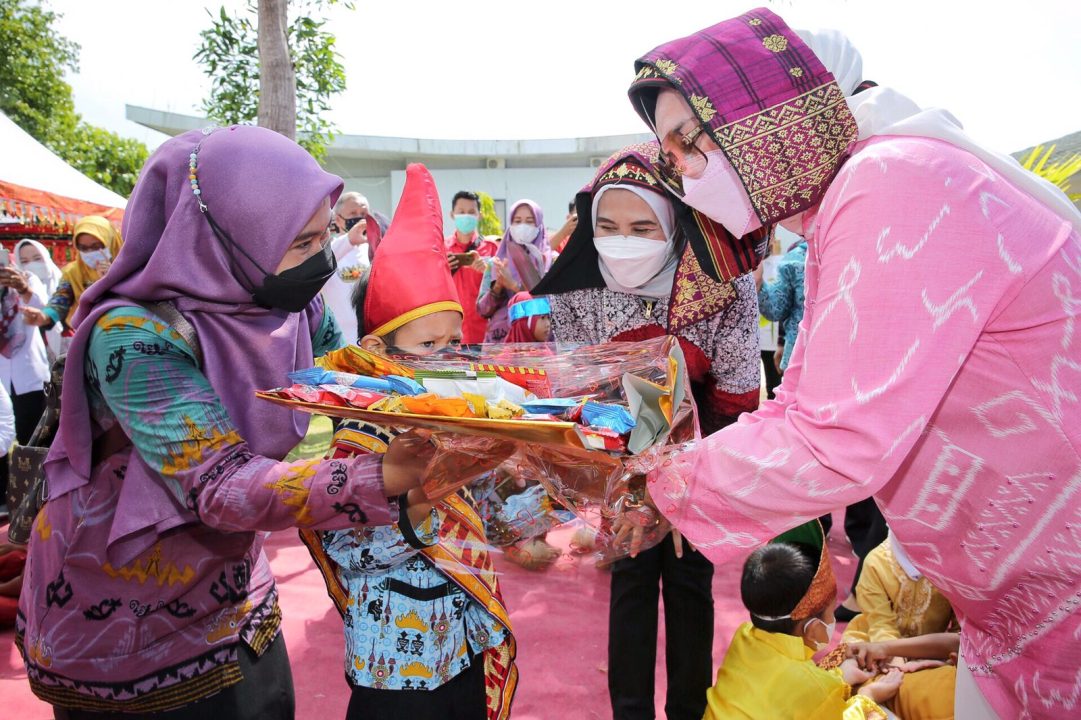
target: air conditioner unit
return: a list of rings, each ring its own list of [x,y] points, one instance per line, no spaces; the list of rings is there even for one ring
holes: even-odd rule
[[[506,162],[504,158],[488,158],[486,162],[486,168],[490,170],[501,170],[506,168]]]
[[[594,169],[598,169],[602,166],[606,159],[601,157],[592,157],[589,161],[590,167]]]

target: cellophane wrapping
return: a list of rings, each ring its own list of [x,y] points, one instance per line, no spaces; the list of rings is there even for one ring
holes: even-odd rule
[[[340,374],[318,386],[299,385],[258,393],[262,398],[309,412],[375,423],[403,430],[417,427],[430,432],[437,450],[427,469],[424,488],[429,497],[439,498],[466,486],[485,521],[490,543],[504,545],[541,535],[573,514],[598,532],[598,549],[608,561],[628,554],[628,541],[616,544],[611,522],[622,513],[638,518],[644,530],[643,550],[660,542],[668,530],[644,504],[645,476],[681,444],[698,438],[696,414],[678,341],[670,336],[637,342],[615,342],[589,346],[546,344],[483,345],[430,355],[381,358],[354,346],[330,353],[319,361],[322,368]],[[401,378],[440,389],[438,395],[421,395],[409,401],[412,408],[434,413],[461,413],[462,397],[476,398],[475,390],[487,395],[492,408],[497,397],[512,403],[506,407],[552,399],[580,408],[588,400],[592,412],[578,412],[609,428],[589,424],[585,419],[518,417],[475,417],[372,410],[369,391],[345,392],[340,384],[356,378]],[[626,414],[634,420],[633,430],[621,423]],[[468,407],[484,415],[471,399]],[[394,380],[395,389],[407,381]]]

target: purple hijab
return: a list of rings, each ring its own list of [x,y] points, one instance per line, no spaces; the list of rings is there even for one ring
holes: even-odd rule
[[[77,331],[70,347],[65,371],[60,429],[46,462],[51,497],[57,497],[90,482],[92,446],[101,429],[92,425],[84,377],[84,362],[88,340],[98,318],[115,307],[171,299],[197,331],[204,358],[202,370],[253,453],[280,459],[305,435],[308,417],[253,398],[255,390],[281,385],[288,372],[313,364],[312,335],[323,317],[322,301],[317,298],[304,312],[295,314],[258,307],[231,268],[229,256],[201,213],[189,182],[189,156],[202,141],[198,156],[198,178],[203,200],[221,227],[268,272],[273,272],[291,243],[325,201],[335,202],[343,187],[341,179],[322,170],[316,161],[293,141],[262,127],[234,126],[209,132],[192,131],[166,141],[147,161],[127,205],[122,228],[126,243],[107,274],[84,292],[74,321]],[[158,474],[132,453],[109,543],[125,540],[124,557],[134,557],[160,532],[198,520],[163,484]],[[245,259],[243,269],[252,279],[260,282],[263,274]]]
[[[513,217],[515,211],[522,206],[527,206],[532,210],[536,224],[539,230],[537,236],[529,245],[520,247],[527,250],[530,260],[536,269],[538,278],[543,277],[550,264],[551,251],[545,226],[541,207],[533,201],[528,199],[522,199],[512,205],[508,218],[508,226],[495,257],[499,258],[504,261],[511,259],[508,266],[514,279],[519,283],[526,284],[518,271],[516,264],[510,256],[511,245],[517,245],[510,235],[510,225],[509,218]],[[517,254],[520,259],[524,257],[523,253]]]

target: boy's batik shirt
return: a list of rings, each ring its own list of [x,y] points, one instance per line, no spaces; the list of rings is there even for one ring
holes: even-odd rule
[[[389,690],[433,690],[469,667],[483,651],[503,643],[507,631],[504,625],[479,604],[421,551],[438,540],[443,519],[437,506],[417,528],[391,526],[320,532],[323,551],[336,564],[349,598],[344,613],[347,678],[352,685]],[[346,422],[335,435],[336,457],[346,446],[358,451],[382,452],[392,436],[386,429],[362,423]]]

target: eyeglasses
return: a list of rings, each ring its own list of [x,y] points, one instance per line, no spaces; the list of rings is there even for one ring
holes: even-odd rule
[[[704,172],[707,164],[706,154],[695,144],[704,131],[703,126],[696,124],[692,129],[682,135],[673,130],[661,140],[661,152],[657,164],[658,171],[674,192],[681,197],[684,195],[683,177],[700,178]]]

